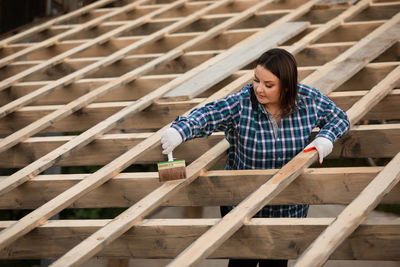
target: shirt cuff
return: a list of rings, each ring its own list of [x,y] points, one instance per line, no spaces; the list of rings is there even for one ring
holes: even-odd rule
[[[317,137],[321,137],[325,138],[329,140],[333,143],[336,141],[336,136],[330,132],[325,130],[325,131],[323,130],[319,132],[316,136]]]
[[[189,125],[189,122],[187,118],[182,116],[178,116],[174,122],[172,123],[171,127],[177,130],[181,136],[183,141],[190,139],[191,133],[191,129]]]

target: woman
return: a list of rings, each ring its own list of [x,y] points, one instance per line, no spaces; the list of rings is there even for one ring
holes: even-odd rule
[[[164,154],[167,154],[184,141],[194,138],[207,136],[216,130],[225,131],[225,136],[230,145],[225,169],[230,170],[253,169],[279,169],[301,151],[309,151],[315,148],[318,152],[320,165],[323,160],[332,150],[335,140],[345,134],[349,128],[349,122],[346,114],[324,95],[317,90],[308,86],[297,83],[297,66],[294,57],[288,52],[282,49],[273,49],[264,53],[257,61],[252,84],[246,85],[238,92],[194,110],[186,117],[179,116],[163,134],[161,140]],[[308,205],[268,205],[258,212],[254,217],[307,217]],[[237,260],[231,259],[228,266],[256,266],[258,262],[260,266],[287,266],[287,260]],[[312,130],[316,127],[321,128],[314,140],[308,145]],[[221,216],[227,214],[234,207],[221,207]]]

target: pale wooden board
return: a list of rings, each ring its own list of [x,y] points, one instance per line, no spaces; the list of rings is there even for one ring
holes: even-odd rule
[[[212,254],[210,258],[230,258],[235,257],[295,259],[314,238],[315,239],[335,218],[256,218],[249,221],[222,246]],[[153,219],[151,220],[144,220],[98,253],[98,257],[113,258],[173,258],[185,247],[219,221],[219,219]],[[6,251],[0,251],[1,259],[34,258],[39,259],[47,258],[56,259],[82,240],[110,222],[112,220],[52,220],[21,239],[18,244],[13,245]],[[400,223],[399,218],[384,218],[370,218],[359,227],[356,233],[352,234],[350,240],[344,242],[331,257],[336,260],[386,260],[390,261],[399,260],[400,253],[399,234]],[[8,226],[15,221],[1,222],[0,229]]]
[[[321,266],[327,261],[329,257],[342,242],[354,232],[357,228],[367,217],[370,212],[379,204],[382,199],[400,180],[400,154],[399,152],[373,180],[338,216],[312,243],[300,256],[293,265],[297,267],[317,266]]]
[[[256,60],[262,53],[283,43],[307,28],[309,24],[308,22],[287,22],[279,25],[266,32],[261,36],[249,43],[238,47],[232,54],[203,71],[191,79],[176,88],[163,96],[169,98],[186,97],[193,98],[199,95],[212,86],[216,84],[232,74],[236,71]]]

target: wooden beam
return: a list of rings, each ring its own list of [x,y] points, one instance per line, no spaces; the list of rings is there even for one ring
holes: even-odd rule
[[[255,218],[246,223],[242,228],[209,257],[214,258],[231,258],[235,257],[254,258],[295,259],[335,218]],[[155,219],[151,220],[145,220],[123,235],[99,252],[98,256],[104,258],[173,258],[185,247],[219,221],[219,219]],[[0,259],[56,259],[82,240],[110,222],[112,220],[59,220],[51,221],[28,234],[19,241],[0,253]],[[392,261],[399,260],[400,250],[399,238],[400,223],[398,218],[369,218],[365,223],[361,224],[355,233],[337,249],[331,258],[335,260],[385,260]],[[10,221],[1,223],[1,227],[6,227],[15,222]],[[237,250],[239,243],[243,249]]]
[[[209,257],[214,258],[231,258],[235,257],[256,258],[295,259],[335,218],[253,218]],[[219,221],[219,219],[154,219],[150,220],[144,220],[98,253],[100,258],[173,258],[185,247]],[[52,220],[27,235],[7,249],[0,252],[0,259],[56,259],[87,237],[106,225],[112,220]],[[381,260],[393,261],[400,260],[400,245],[399,241],[400,223],[398,218],[388,218],[377,217],[370,218],[359,227],[355,233],[338,248],[332,256],[333,260]],[[1,222],[1,228],[8,227],[15,221]],[[238,250],[238,245],[243,248]]]
[[[303,170],[313,163],[317,158],[317,152],[315,151],[305,153],[301,152],[288,163],[280,169],[280,171],[250,195],[220,221],[183,251],[167,266],[192,266],[197,264],[203,259],[210,255],[214,251],[256,213],[301,174]],[[365,66],[368,62],[384,51],[385,49],[374,51],[376,45],[381,45],[385,48],[395,42],[400,34],[400,27],[396,27],[397,31],[385,35],[391,30],[393,26],[399,24],[400,14],[399,14],[370,34],[340,56],[315,72],[306,78],[303,82],[311,86],[322,89],[327,94],[345,81],[358,70]],[[355,122],[353,117],[348,117],[352,124]]]
[[[272,200],[271,204],[307,204],[314,205],[331,204],[348,205],[384,167],[347,167],[345,168],[313,168],[307,169],[292,183]],[[241,171],[210,171],[203,174],[195,181],[181,190],[167,201],[161,206],[205,206],[236,205],[245,199],[250,193],[254,191],[273,175],[278,170],[243,170]],[[160,186],[157,172],[148,172],[144,173],[121,173],[103,185],[90,192],[73,203],[69,208],[100,208],[129,207]],[[81,181],[88,174],[69,174],[67,175],[40,175],[29,181],[19,187],[0,197],[0,209],[35,209],[49,201],[54,197]],[[382,200],[382,204],[400,204],[400,185],[398,185]],[[33,193],[41,191],[40,194]]]
[[[328,157],[330,159],[345,158],[390,158],[397,154],[400,149],[400,144],[399,140],[400,132],[400,124],[379,124],[375,125],[359,125],[354,127],[347,135],[336,142],[333,151]],[[108,134],[101,137],[97,138],[92,142],[67,156],[61,158],[52,164],[59,166],[80,166],[105,165],[113,159],[150,136],[151,132],[146,133],[118,134]],[[0,168],[19,168],[24,167],[41,158],[50,155],[51,151],[72,141],[77,136],[51,136],[47,137],[36,137],[30,138],[0,155]],[[196,159],[196,158],[224,138],[223,132],[219,132],[214,134],[207,138],[193,140],[186,142],[177,148],[175,152],[178,158],[184,158],[188,163]],[[135,163],[139,164],[151,164],[164,160],[160,146],[148,151]],[[131,119],[126,120],[126,124],[133,122],[136,117],[135,116]],[[183,114],[187,110],[182,109],[179,114]],[[164,124],[168,123],[172,120],[163,120]],[[97,151],[104,151],[100,156]],[[382,140],[386,140],[382,144]]]
[[[300,256],[293,265],[297,267],[316,266],[321,266],[326,262],[329,257],[342,242],[353,233],[356,229],[367,217],[372,210],[379,204],[382,199],[400,180],[400,152],[389,163],[357,197],[356,199],[349,204],[327,228],[313,242]]]

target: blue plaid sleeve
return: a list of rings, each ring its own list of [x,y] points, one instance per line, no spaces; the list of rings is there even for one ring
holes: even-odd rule
[[[319,134],[318,132],[317,137],[323,137],[329,139],[333,143],[339,138],[348,132],[350,125],[348,118],[346,113],[342,110],[331,100],[317,89],[311,87],[307,87],[315,101],[317,108],[318,116],[318,120],[317,125],[320,129]]]
[[[215,131],[225,131],[234,125],[234,121],[239,115],[241,91],[237,93],[231,94],[224,98],[207,104],[200,108],[193,109],[188,117],[182,116],[178,116],[172,124],[171,127],[175,128],[181,135],[184,141],[194,138],[208,136]]]

